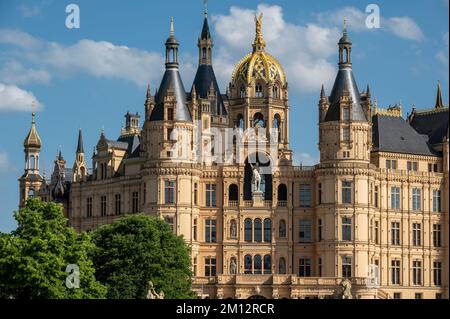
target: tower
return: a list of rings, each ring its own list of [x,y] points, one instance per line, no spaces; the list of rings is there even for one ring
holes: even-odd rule
[[[43,177],[40,175],[39,168],[40,153],[42,145],[41,140],[36,129],[35,113],[32,113],[32,117],[31,128],[23,143],[25,156],[25,173],[19,178],[20,190],[20,207],[24,206],[27,199],[37,196],[44,181]]]
[[[255,17],[255,36],[252,46],[252,52],[243,58],[235,68],[229,88],[230,94],[229,98],[230,126],[245,130],[254,129],[258,135],[258,141],[265,140],[270,146],[275,145],[275,151],[270,151],[273,162],[277,159],[292,160],[292,152],[289,148],[289,130],[288,126],[289,118],[288,85],[283,69],[277,60],[266,51],[266,44],[262,32],[262,13],[259,17]]]
[[[81,129],[79,130],[77,147],[75,160],[73,168],[73,182],[81,182],[86,180],[87,172],[87,165],[85,159],[84,147],[83,142],[82,131]]]
[[[352,44],[347,31],[346,22],[344,22],[343,34],[338,43],[339,55],[339,69],[329,98],[322,87],[319,103],[319,139],[320,161],[316,174],[316,185],[320,192],[319,204],[316,211],[316,224],[326,229],[336,231],[328,231],[324,233],[325,238],[316,244],[316,248],[319,253],[319,257],[324,266],[323,276],[348,277],[361,277],[366,276],[371,257],[369,251],[359,252],[356,248],[356,242],[369,242],[368,233],[360,230],[367,228],[374,213],[371,196],[375,183],[369,173],[371,144],[372,135],[370,113],[370,89],[363,93],[359,92],[352,70]]]

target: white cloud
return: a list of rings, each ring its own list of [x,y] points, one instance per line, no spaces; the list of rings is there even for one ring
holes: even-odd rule
[[[68,76],[83,72],[99,78],[124,79],[132,82],[141,87],[160,79],[164,66],[164,60],[161,53],[150,52],[115,44],[105,41],[95,41],[87,39],[83,39],[70,46],[63,45],[59,43],[40,40],[22,31],[7,29],[0,29],[0,43],[4,43],[18,46],[25,49],[17,56],[28,60],[36,65],[40,70],[28,70],[26,75],[20,72],[14,75],[19,81],[26,82],[32,78],[36,80],[38,76],[43,82],[50,79],[50,70]],[[15,66],[17,71],[23,71],[19,67]]]
[[[32,36],[25,32],[19,30],[11,29],[0,29],[0,44],[6,44],[18,46],[24,49],[30,50],[34,50],[38,49],[42,47],[42,41]]]
[[[254,10],[231,7],[228,15],[222,15],[212,16],[217,36],[218,51],[214,63],[218,79],[222,87],[227,85],[233,70],[238,61],[251,51],[251,47],[254,37],[254,14],[261,11],[264,15],[263,32],[267,45],[267,51],[279,60],[285,71],[290,85],[291,90],[304,93],[319,92],[321,84],[324,83],[330,86],[330,81],[334,78],[336,70],[334,61],[330,63],[327,59],[337,54],[336,44],[340,31],[336,28],[325,28],[315,24],[300,25],[289,23],[284,20],[281,6],[273,6],[261,4]]]
[[[360,32],[369,31],[374,32],[378,29],[370,29],[366,27],[366,13],[354,7],[349,6],[335,11],[329,11],[316,14],[318,21],[324,25],[333,25],[342,28],[344,18],[347,18],[349,30]],[[401,17],[383,17],[383,11],[381,11],[381,15],[380,30],[387,31],[398,37],[409,40],[417,41],[421,41],[425,38],[423,32],[419,25],[411,18],[407,16]]]
[[[388,18],[385,22],[388,28],[393,34],[398,36],[398,37],[410,40],[418,41],[422,41],[424,39],[424,35],[420,27],[409,17],[394,17]]]
[[[308,153],[295,153],[294,156],[293,160],[293,164],[296,166],[311,166],[316,165],[319,161],[319,159]]]
[[[24,17],[31,17],[38,16],[41,12],[40,7],[36,5],[27,5],[23,3],[19,5],[18,4],[17,8]]]
[[[22,89],[14,85],[11,85],[0,83],[0,111],[25,111],[29,112],[32,110],[32,106],[33,100],[35,103],[35,109],[38,110],[42,108],[42,105],[32,93]]]
[[[31,68],[26,68],[20,63],[16,61],[8,61],[0,70],[0,81],[7,84],[18,84],[39,83],[46,84],[50,82],[51,77],[49,73],[45,70],[38,70]]]
[[[7,154],[4,152],[0,152],[0,174],[6,172],[13,170],[15,170],[15,168],[14,166],[10,161]]]

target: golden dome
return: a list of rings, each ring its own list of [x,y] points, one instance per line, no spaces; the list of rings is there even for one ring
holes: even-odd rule
[[[30,130],[27,136],[24,141],[24,147],[27,148],[36,148],[40,149],[41,147],[41,140],[37,132],[35,125],[35,113],[32,113],[32,125]]]
[[[256,28],[256,35],[253,44],[253,52],[244,57],[237,65],[232,75],[232,82],[235,83],[239,80],[242,80],[249,85],[253,79],[261,79],[268,83],[274,83],[279,82],[283,87],[286,83],[286,79],[285,74],[279,62],[271,55],[265,52],[265,42],[263,38],[261,30],[262,18],[262,13],[257,19],[255,16]]]

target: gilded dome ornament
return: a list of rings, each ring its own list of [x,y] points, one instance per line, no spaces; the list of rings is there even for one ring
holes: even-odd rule
[[[285,74],[279,62],[272,56],[265,51],[266,42],[265,41],[262,32],[262,20],[263,16],[261,13],[258,18],[255,14],[255,38],[253,44],[253,52],[245,56],[236,66],[232,76],[232,82],[235,83],[240,80],[249,86],[254,80],[262,80],[267,83],[279,83],[283,86],[285,86],[286,82]]]

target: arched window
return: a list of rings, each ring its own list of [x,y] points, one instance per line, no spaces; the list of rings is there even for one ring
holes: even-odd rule
[[[30,169],[34,169],[36,168],[35,165],[35,157],[34,155],[30,155],[29,162],[29,167]]]
[[[266,154],[260,153],[256,153],[249,156],[245,162],[244,179],[244,200],[252,200],[252,196],[253,188],[252,178],[253,174],[251,165],[256,166],[258,163],[261,176],[261,182],[260,189],[264,194],[264,199],[268,201],[272,200],[272,174],[270,173],[271,169],[271,163],[270,159]]]
[[[232,219],[230,222],[230,238],[235,239],[237,238],[237,225],[236,220]]]
[[[255,87],[255,96],[256,98],[260,98],[263,97],[263,89],[262,85],[258,84]]]
[[[279,238],[286,238],[286,223],[284,219],[281,219],[279,222]]]
[[[286,262],[284,257],[281,257],[279,260],[279,266],[278,273],[281,274],[286,274]]]
[[[28,192],[28,198],[34,198],[35,196],[35,190],[31,188],[30,188]]]
[[[271,274],[271,256],[269,255],[265,255],[264,258],[264,274]]]
[[[272,88],[272,94],[273,98],[278,99],[279,97],[278,88],[279,87],[275,86]]]
[[[229,200],[232,201],[238,201],[239,194],[238,187],[236,184],[231,184],[229,187]]]
[[[258,127],[264,128],[265,127],[265,123],[263,114],[262,114],[258,112],[258,113],[255,114],[253,118],[253,127],[257,128]]]
[[[246,91],[244,86],[241,86],[240,89],[240,98],[245,98],[246,94]]]
[[[281,118],[279,114],[276,114],[274,117],[272,124],[272,127],[275,132],[273,133],[277,134],[277,139],[279,143],[281,140]]]
[[[248,218],[244,222],[244,240],[247,242],[251,242],[252,240],[252,220]]]
[[[257,242],[261,242],[262,240],[262,224],[261,219],[257,218],[254,222],[254,241]]]
[[[252,256],[250,255],[245,255],[244,260],[244,273],[247,274],[251,274],[252,272]]]
[[[286,202],[287,200],[287,186],[284,184],[280,184],[278,187],[278,201],[281,201]]]
[[[261,255],[255,255],[254,258],[254,274],[261,274],[262,272],[262,259]]]
[[[264,242],[271,242],[271,220],[268,218],[267,217],[264,221]]]
[[[242,130],[244,129],[244,122],[242,114],[238,114],[236,122],[236,127]]]
[[[202,58],[205,59],[207,58],[207,54],[206,56],[207,51],[206,48],[203,48],[202,51]]]

